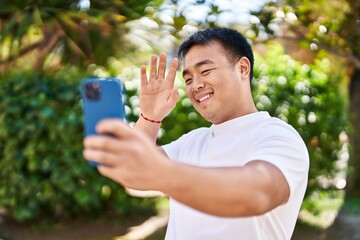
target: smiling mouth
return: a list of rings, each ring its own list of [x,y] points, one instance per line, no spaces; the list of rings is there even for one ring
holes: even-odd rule
[[[197,100],[199,103],[200,103],[208,99],[212,96],[212,94],[208,94],[204,96]]]

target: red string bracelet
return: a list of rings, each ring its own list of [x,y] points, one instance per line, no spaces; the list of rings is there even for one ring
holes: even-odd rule
[[[147,121],[154,123],[160,124],[162,121],[158,121],[150,119],[146,117],[141,113],[141,115],[140,113],[141,117]]]

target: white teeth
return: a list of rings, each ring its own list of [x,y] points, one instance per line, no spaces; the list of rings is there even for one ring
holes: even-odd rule
[[[201,102],[209,98],[210,98],[210,94],[208,94],[198,100],[200,102]]]

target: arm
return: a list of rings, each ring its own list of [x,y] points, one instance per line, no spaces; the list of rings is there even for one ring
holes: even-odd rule
[[[229,217],[239,217],[259,215],[267,212],[287,201],[290,191],[288,184],[279,169],[270,163],[263,161],[253,161],[242,167],[216,168],[204,168],[175,163],[174,170],[169,172],[170,175],[168,180],[172,183],[162,191],[182,203],[200,211],[218,216]]]
[[[178,65],[178,61],[176,58],[172,60],[168,73],[165,78],[166,64],[166,54],[162,53],[160,56],[159,65],[157,68],[157,59],[156,55],[151,57],[149,78],[147,75],[145,66],[141,66],[140,71],[141,84],[140,89],[140,95],[139,97],[141,113],[145,117],[140,117],[136,123],[135,128],[144,132],[155,144],[158,132],[160,128],[160,123],[171,111],[175,106],[179,98],[177,90],[174,86],[174,82]]]
[[[98,167],[100,173],[127,187],[140,190],[158,190],[191,207],[209,214],[232,217],[239,216],[250,216],[264,213],[287,201],[290,193],[288,183],[278,168],[271,164],[263,161],[253,161],[242,167],[220,168],[205,168],[182,164],[174,161],[170,161],[154,147],[153,143],[143,131],[132,130],[120,121],[112,120],[105,120],[99,124],[97,129],[100,133],[104,132],[111,133],[117,137],[94,136],[86,138],[84,143],[85,147],[84,154],[85,158],[91,159],[103,164]]]

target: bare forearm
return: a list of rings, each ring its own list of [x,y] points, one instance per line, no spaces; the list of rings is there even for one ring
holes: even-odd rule
[[[156,143],[157,136],[160,129],[160,125],[162,125],[158,123],[154,123],[147,121],[141,117],[140,117],[136,123],[134,127],[134,128],[143,132],[147,135],[154,144]]]
[[[167,195],[182,203],[200,211],[218,216],[231,217],[247,216],[258,215],[268,211],[286,201],[289,193],[287,184],[282,174],[275,166],[265,163],[265,165],[231,168],[203,168],[179,164],[175,164],[174,170],[170,172],[171,179],[167,189],[163,190]]]

